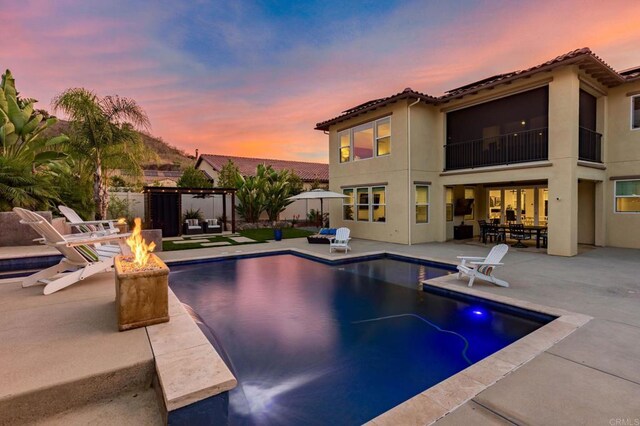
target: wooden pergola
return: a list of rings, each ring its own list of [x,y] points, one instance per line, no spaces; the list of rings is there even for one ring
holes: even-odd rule
[[[144,186],[143,192],[145,195],[145,221],[151,228],[162,229],[164,237],[171,237],[181,235],[182,229],[181,217],[182,215],[182,195],[193,195],[205,197],[213,195],[222,195],[223,222],[226,227],[227,220],[227,196],[230,195],[232,208],[231,219],[231,231],[235,233],[236,229],[235,206],[235,188],[193,188]]]

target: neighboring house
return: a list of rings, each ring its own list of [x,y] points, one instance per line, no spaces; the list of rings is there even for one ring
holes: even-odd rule
[[[177,183],[181,177],[183,173],[182,171],[153,170],[149,169],[144,169],[142,172],[142,181],[143,185],[148,186],[177,187]],[[127,182],[133,179],[126,173],[121,170],[115,170],[112,176],[122,176]]]
[[[217,184],[218,172],[231,160],[238,168],[240,173],[245,176],[251,176],[255,174],[257,166],[261,164],[271,165],[274,170],[281,170],[285,169],[294,171],[302,180],[304,189],[307,190],[316,182],[323,186],[328,186],[329,180],[329,166],[326,164],[307,162],[254,158],[203,154],[198,157],[195,167],[201,170]]]
[[[143,176],[145,185],[150,186],[177,187],[178,182],[182,176],[183,172],[181,171],[145,170],[143,172]]]
[[[568,256],[577,255],[579,243],[624,247],[640,248],[640,67],[620,72],[614,70],[588,49],[579,49],[529,69],[498,75],[448,91],[443,96],[435,97],[407,89],[400,93],[356,106],[337,117],[317,124],[315,129],[329,132],[329,153],[330,189],[351,196],[342,204],[330,203],[332,226],[348,226],[355,237],[409,244],[452,239],[454,225],[473,224],[475,236],[479,233],[477,220],[496,218],[534,225],[548,225],[548,254]],[[472,198],[474,211],[463,215],[465,206]]]

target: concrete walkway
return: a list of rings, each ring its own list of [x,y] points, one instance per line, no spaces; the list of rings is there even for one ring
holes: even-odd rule
[[[556,257],[525,249],[511,249],[504,260],[506,265],[496,275],[512,283],[510,288],[501,288],[479,281],[473,287],[485,291],[593,316],[593,320],[570,336],[437,422],[446,425],[491,424],[567,425],[586,424],[602,425],[617,424],[639,424],[640,420],[640,272],[640,250],[584,247],[581,254],[573,258]],[[386,251],[426,258],[447,263],[457,263],[456,255],[480,256],[487,253],[491,246],[450,242],[409,246],[355,239],[351,244],[354,254]],[[305,239],[294,239],[257,246],[240,246],[162,253],[163,260],[173,260],[227,254],[239,254],[259,250],[296,248],[328,256],[328,245],[308,245]],[[615,423],[617,419],[628,420],[632,423]],[[466,280],[456,281],[461,286],[466,286]],[[331,257],[339,258],[344,255],[333,253]]]

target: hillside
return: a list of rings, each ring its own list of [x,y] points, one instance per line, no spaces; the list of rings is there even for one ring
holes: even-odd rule
[[[183,170],[190,165],[194,165],[195,159],[194,157],[175,147],[166,142],[161,138],[150,135],[143,132],[139,132],[145,146],[151,151],[157,153],[157,161],[151,162],[143,165],[144,169],[171,170]],[[59,120],[49,133],[53,135],[63,133],[68,133],[70,125],[69,121]]]

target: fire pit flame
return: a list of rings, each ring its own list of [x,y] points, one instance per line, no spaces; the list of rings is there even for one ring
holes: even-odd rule
[[[117,224],[122,225],[126,223],[126,218],[122,217],[117,220]]]
[[[152,241],[149,245],[142,237],[141,232],[141,219],[136,217],[134,221],[135,225],[132,234],[126,241],[132,252],[134,262],[137,266],[142,267],[146,266],[151,253],[155,248],[156,244]]]

